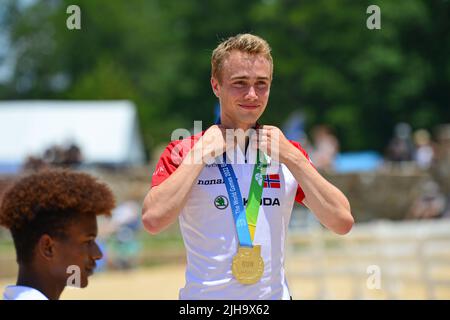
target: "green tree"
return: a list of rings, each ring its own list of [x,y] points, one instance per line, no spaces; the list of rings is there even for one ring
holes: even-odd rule
[[[306,112],[308,127],[324,122],[335,127],[344,150],[368,148],[382,150],[391,135],[394,124],[405,120],[415,127],[431,128],[435,125],[449,120],[450,82],[450,2],[445,0],[354,1],[348,0],[315,0],[193,1],[135,0],[131,1],[83,0],[35,1],[30,7],[21,8],[18,1],[2,0],[5,4],[0,11],[0,26],[9,33],[17,61],[12,79],[0,86],[0,99],[131,99],[137,104],[144,138],[148,148],[169,141],[171,131],[178,127],[191,128],[194,120],[204,120],[204,128],[212,123],[215,98],[209,86],[211,52],[221,39],[238,33],[251,32],[266,38],[272,46],[275,65],[271,98],[262,122],[280,125],[295,110],[301,109]],[[69,30],[65,27],[67,16],[66,9],[69,4],[79,4],[82,13],[81,30]],[[381,7],[381,30],[367,30],[366,25],[366,9],[371,3]]]

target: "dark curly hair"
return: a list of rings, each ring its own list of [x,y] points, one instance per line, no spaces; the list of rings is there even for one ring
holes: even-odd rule
[[[31,260],[35,246],[42,235],[47,234],[55,238],[64,239],[66,235],[65,231],[71,222],[81,214],[110,215],[115,205],[114,196],[107,185],[97,182],[95,178],[85,173],[75,172],[67,170],[54,169],[43,171],[21,178],[6,191],[0,205],[0,223],[11,231],[16,249],[18,263],[28,264]]]

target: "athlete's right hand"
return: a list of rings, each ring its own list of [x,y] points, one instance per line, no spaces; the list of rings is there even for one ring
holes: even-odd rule
[[[210,164],[214,163],[215,158],[222,155],[226,151],[227,147],[226,142],[226,133],[225,128],[221,125],[213,125],[207,129],[201,139],[198,142],[200,148],[201,146],[202,158],[203,163]]]

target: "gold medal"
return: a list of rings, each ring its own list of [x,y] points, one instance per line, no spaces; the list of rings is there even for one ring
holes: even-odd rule
[[[264,269],[264,263],[261,257],[261,245],[256,245],[251,248],[249,247],[238,247],[238,253],[233,257],[232,268],[232,272],[234,276],[240,283],[245,284],[253,284],[258,282],[262,276]]]

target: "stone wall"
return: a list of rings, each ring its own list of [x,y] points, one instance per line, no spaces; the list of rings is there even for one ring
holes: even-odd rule
[[[377,219],[399,220],[404,219],[415,200],[420,194],[424,183],[433,178],[431,174],[424,172],[391,168],[391,170],[375,172],[342,174],[322,173],[325,178],[339,188],[349,199],[356,221],[362,222]],[[115,195],[118,204],[126,200],[134,200],[141,204],[150,187],[152,171],[153,167],[144,167],[116,170],[95,169],[87,171],[109,185]],[[13,177],[4,177],[0,182],[0,188],[5,188],[8,182],[12,181]],[[441,177],[442,187],[445,193],[447,181],[446,177]],[[2,193],[0,189],[0,198]]]
[[[324,174],[325,178],[341,190],[348,198],[351,205],[353,215],[357,222],[361,222],[378,219],[401,220],[405,218],[415,200],[419,196],[422,184],[429,180],[429,175],[423,173],[407,174],[402,174],[374,172],[375,173],[328,174]]]
[[[420,195],[423,184],[431,179],[431,175],[424,172],[397,170],[393,169],[388,172],[355,173],[345,174],[329,174],[323,173],[324,177],[339,188],[348,198],[351,204],[352,211],[357,221],[361,222],[376,219],[381,219],[400,220],[405,218],[415,199]],[[143,168],[136,168],[119,172],[97,171],[91,172],[110,185],[116,195],[118,203],[122,201],[130,199],[142,202],[150,187],[151,175],[151,170],[147,167]]]

